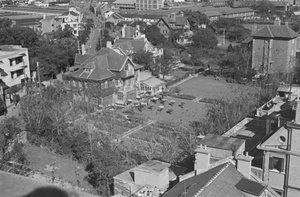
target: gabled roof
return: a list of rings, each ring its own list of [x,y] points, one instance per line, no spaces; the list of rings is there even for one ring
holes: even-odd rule
[[[143,51],[146,43],[144,40],[140,39],[133,40],[129,39],[117,39],[115,42],[114,47],[118,47],[122,49],[126,54],[128,54],[127,50],[132,50],[134,54],[135,53],[141,51]]]
[[[264,141],[264,142],[259,145],[259,147],[268,147],[268,145],[272,145],[273,148],[279,148],[284,147],[285,149],[287,144],[287,138],[288,132],[286,128],[285,127],[281,127]],[[282,137],[284,137],[286,140],[286,141],[282,141]]]
[[[163,197],[191,197],[195,196],[200,197],[198,196],[205,197],[213,197],[211,196],[218,197],[220,196],[225,197],[247,197],[243,193],[234,186],[243,178],[243,175],[237,171],[235,167],[230,163],[224,163],[205,172],[201,174],[182,181],[177,184],[163,195]]]
[[[253,34],[250,36],[254,37],[271,38],[279,38],[292,39],[298,37],[299,35],[291,29],[285,25],[268,25],[264,27],[257,31]]]
[[[109,71],[108,59],[107,55],[99,55],[101,56],[96,56],[84,62],[81,68],[78,69],[78,70],[71,73],[69,74],[73,77],[85,79],[95,80],[99,80],[99,81],[111,78],[115,76],[111,71]],[[86,72],[86,69],[90,69],[90,72]]]
[[[164,23],[170,30],[173,29],[170,25],[169,22],[169,18],[167,17],[164,17],[160,18],[160,19],[157,23],[157,24],[161,21],[165,22]]]
[[[76,65],[81,64],[88,59],[94,55],[90,54],[83,54],[85,55],[80,54],[76,53],[78,54],[75,54],[75,59],[74,64]]]

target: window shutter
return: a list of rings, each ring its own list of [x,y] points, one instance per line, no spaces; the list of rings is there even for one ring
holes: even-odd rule
[[[269,169],[274,169],[274,164],[273,157],[270,157],[269,160]]]

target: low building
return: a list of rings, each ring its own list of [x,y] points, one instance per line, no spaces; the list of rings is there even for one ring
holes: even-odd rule
[[[164,0],[136,0],[136,9],[141,10],[156,10],[160,9],[164,7]]]
[[[148,71],[142,71],[140,74],[140,93],[147,93],[151,95],[155,95],[160,93],[166,90],[166,83],[163,81],[151,75],[152,74]]]
[[[75,60],[76,69],[72,72],[65,74],[64,79],[65,83],[69,85],[70,89],[74,89],[81,92],[90,91],[91,97],[93,97],[93,102],[97,105],[107,106],[115,103],[123,105],[127,104],[128,99],[134,100],[138,94],[140,75],[140,70],[142,66],[134,64],[130,58],[124,54],[115,50],[108,48],[103,48],[94,55],[88,54],[83,55],[77,54]]]
[[[113,2],[113,5],[117,6],[120,10],[129,10],[136,9],[136,0],[117,0]]]
[[[114,194],[117,195],[119,194],[124,196],[128,196],[128,197],[133,195],[140,196],[151,193],[151,196],[158,197],[168,189],[170,182],[176,180],[179,176],[183,174],[186,169],[176,166],[175,167],[168,163],[163,162],[155,160],[151,160],[136,167],[126,171],[113,177],[114,181]]]
[[[28,79],[31,78],[30,69],[28,50],[27,48],[22,48],[22,46],[12,45],[3,45],[1,46],[0,47],[0,78],[1,91],[5,98],[6,106],[10,105],[12,101],[11,97],[12,95],[5,93],[11,88],[15,87],[19,88],[23,86]]]

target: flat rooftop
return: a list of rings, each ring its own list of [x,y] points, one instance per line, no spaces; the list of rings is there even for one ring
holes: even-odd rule
[[[208,146],[206,147],[214,148],[233,151],[231,150],[237,150],[241,145],[245,143],[245,140],[240,139],[236,138],[220,136],[218,135],[208,134],[200,141],[200,144]]]

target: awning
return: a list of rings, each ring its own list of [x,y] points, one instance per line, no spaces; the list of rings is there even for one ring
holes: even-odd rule
[[[292,90],[291,86],[287,85],[282,85],[276,90],[279,92],[291,92],[291,88]]]
[[[155,87],[162,84],[164,84],[166,83],[161,80],[157,78],[153,77],[150,77],[152,78],[149,78],[143,81],[140,82],[143,83],[148,86],[152,88],[153,87]]]

